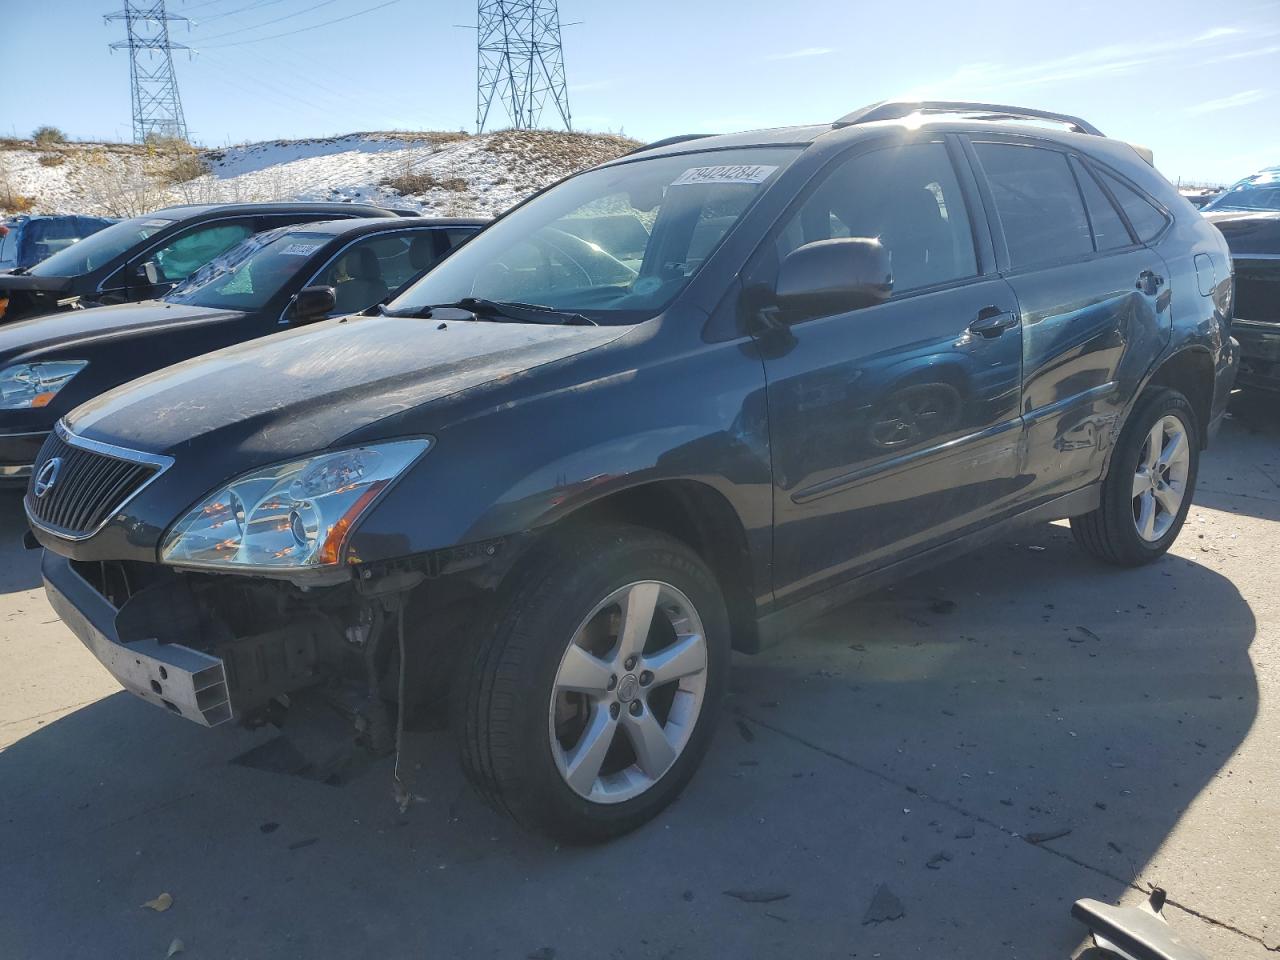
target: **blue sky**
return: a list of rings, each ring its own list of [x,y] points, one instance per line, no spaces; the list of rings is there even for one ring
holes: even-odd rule
[[[562,0],[563,31],[574,126],[652,139],[683,132],[723,131],[832,119],[863,104],[883,99],[926,96],[1032,105],[1082,115],[1109,134],[1153,147],[1158,167],[1169,177],[1231,181],[1265,164],[1280,163],[1280,0],[1044,3],[1009,0],[972,5],[947,0],[869,4],[846,0],[780,3],[751,0],[644,0],[638,3]],[[367,129],[472,129],[475,109],[475,32],[453,26],[475,22],[474,0],[169,0],[169,11],[191,17],[191,30],[176,25],[173,37],[196,50],[175,63],[192,139],[210,145],[282,137],[316,136]],[[109,42],[123,38],[123,25],[102,23],[114,0],[6,0],[5,65],[0,92],[0,133],[25,135],[42,122],[57,125],[76,138],[128,139],[130,132],[127,55],[107,50]],[[277,39],[258,39],[352,15],[351,19]]]

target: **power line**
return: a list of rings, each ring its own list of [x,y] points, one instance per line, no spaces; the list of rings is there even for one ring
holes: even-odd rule
[[[339,0],[321,0],[303,11],[296,11],[274,19],[229,31],[209,37],[198,38],[202,41],[215,40],[272,25],[282,22],[323,7],[330,5]]]
[[[251,43],[261,43],[265,40],[278,40],[282,37],[290,37],[298,33],[305,33],[309,30],[318,30],[322,27],[327,27],[345,20],[351,20],[365,15],[400,2],[400,0],[386,0],[386,2],[348,14],[344,17],[336,17],[331,20],[326,20],[322,23],[314,23],[308,27],[300,27],[296,30],[287,30],[283,33],[274,33],[266,37],[255,37],[251,40],[237,40],[230,43],[215,43],[208,49],[215,50],[225,47],[241,47]],[[316,4],[313,10],[334,0],[324,0],[324,2]]]
[[[197,27],[202,26],[207,23],[240,13],[246,10],[257,9],[283,2],[283,0],[260,0],[257,2],[253,3],[227,11],[214,14],[210,16],[200,18],[196,21],[193,21]]]

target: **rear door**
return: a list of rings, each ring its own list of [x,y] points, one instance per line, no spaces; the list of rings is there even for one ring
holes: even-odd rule
[[[1061,145],[1031,138],[974,134],[968,139],[987,203],[997,216],[996,251],[1004,275],[1017,295],[1022,321],[1023,411],[1027,440],[1023,472],[1031,479],[1021,495],[1029,502],[1066,494],[1099,478],[1121,422],[1127,396],[1169,333],[1171,321],[1166,268],[1161,257],[1140,241],[1085,161]]]
[[[766,371],[771,453],[774,470],[774,580],[776,597],[785,603],[953,536],[997,512],[1017,488],[1021,347],[1015,300],[1009,286],[995,272],[980,211],[958,146],[939,139],[860,149],[819,175],[752,261],[745,279],[744,308],[756,334]],[[893,259],[894,295],[885,303],[768,327],[767,314],[779,262],[800,245],[842,236],[879,237]],[[969,329],[979,320],[987,324],[986,336]]]

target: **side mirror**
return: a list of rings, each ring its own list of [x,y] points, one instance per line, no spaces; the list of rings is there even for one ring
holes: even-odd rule
[[[891,295],[893,283],[890,252],[876,238],[837,238],[807,243],[791,252],[780,264],[775,291],[776,303],[785,317],[812,316],[845,312],[884,302]]]
[[[312,286],[301,289],[293,299],[289,313],[289,322],[298,324],[311,322],[325,318],[336,310],[336,292],[333,286]]]
[[[157,265],[154,261],[149,261],[136,264],[133,268],[133,279],[140,285],[153,287],[159,284],[159,273]]]

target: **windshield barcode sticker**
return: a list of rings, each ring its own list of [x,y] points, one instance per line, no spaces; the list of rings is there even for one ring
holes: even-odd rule
[[[718,165],[690,168],[673,181],[672,186],[694,184],[760,184],[778,169],[776,165]]]
[[[308,256],[324,244],[291,243],[280,251],[280,255],[291,256]]]

